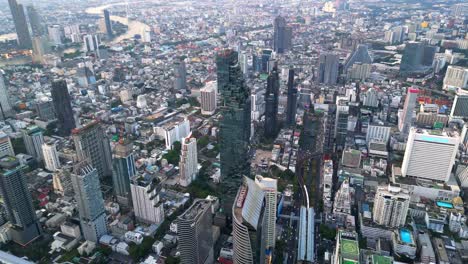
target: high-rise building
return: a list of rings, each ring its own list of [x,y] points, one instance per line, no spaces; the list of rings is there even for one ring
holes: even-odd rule
[[[233,251],[234,249],[233,259],[234,263],[266,263],[267,256],[268,252],[272,252],[275,246],[276,236],[275,232],[277,185],[277,180],[258,176],[254,180],[244,177],[243,183],[239,189],[234,203],[232,208],[233,222]]]
[[[279,93],[279,75],[276,65],[268,76],[267,80],[267,84],[265,98],[265,137],[270,138],[275,138],[278,128],[278,115]]]
[[[97,170],[86,162],[81,162],[74,170],[73,174],[71,176],[73,186],[78,208],[80,223],[85,240],[94,242],[98,242],[100,237],[107,234],[106,217],[104,203]]]
[[[159,136],[165,140],[165,144],[167,149],[172,149],[173,144],[177,141],[181,141],[185,137],[187,137],[190,133],[190,121],[184,117],[175,118],[166,122],[164,122],[156,127],[157,133]]]
[[[58,170],[53,174],[53,178],[52,180],[54,192],[55,193],[62,196],[70,197],[74,197],[74,193],[73,186],[71,178],[71,171],[72,171],[71,167],[67,166],[64,166]]]
[[[43,63],[44,57],[48,52],[49,50],[47,37],[45,36],[38,36],[32,38],[33,57],[33,61],[39,63]]]
[[[62,79],[53,81],[51,91],[52,100],[53,102],[55,111],[58,121],[57,123],[60,135],[65,136],[69,136],[73,128],[75,128],[75,122],[73,112],[71,105],[71,101],[70,96],[68,90],[66,81]]]
[[[393,228],[398,227],[404,226],[406,222],[406,219],[409,207],[410,198],[409,194],[402,192],[401,188],[388,185],[389,186],[382,186],[377,189],[377,191],[374,202],[373,213],[373,219],[375,223],[389,227]]]
[[[31,38],[27,23],[23,5],[22,4],[18,4],[16,0],[8,0],[10,9],[12,14],[13,20],[15,27],[17,35],[17,39],[18,45],[22,48],[26,49],[30,49],[32,45]]]
[[[410,131],[407,143],[401,170],[404,177],[412,177],[432,180],[442,182],[447,182],[451,174],[455,159],[458,149],[460,138],[457,133],[448,131],[431,131],[413,128]]]
[[[34,104],[34,108],[40,120],[45,121],[51,121],[57,118],[56,117],[53,101],[49,98],[44,98],[46,99],[41,99],[37,100]]]
[[[337,55],[329,53],[325,53],[320,55],[319,60],[318,77],[318,81],[319,83],[330,84],[332,85],[337,83],[339,64],[339,59]]]
[[[450,65],[452,66],[448,66],[444,79],[443,84],[443,90],[450,90],[467,89],[468,87],[468,68],[466,68],[458,66],[454,66]]]
[[[360,255],[359,242],[359,238],[357,233],[353,231],[338,230],[336,238],[336,242],[335,251],[333,255],[333,259],[332,264],[356,263],[360,263]]]
[[[274,51],[278,53],[283,53],[291,48],[292,38],[292,28],[288,26],[285,18],[280,16],[277,16],[274,21],[273,47]]]
[[[217,104],[217,84],[214,80],[210,82],[206,83],[204,87],[200,89],[201,99],[201,114],[204,115],[212,115],[215,113]]]
[[[371,71],[371,64],[364,64],[359,62],[352,64],[352,67],[348,68],[347,75],[347,79],[354,80],[361,80],[363,81],[370,77]]]
[[[356,50],[352,52],[348,58],[347,59],[344,65],[344,70],[347,71],[355,64],[357,63],[366,64],[370,64],[372,63],[372,59],[368,51],[367,45],[361,44],[359,44]]]
[[[335,140],[337,148],[342,148],[345,146],[347,135],[347,131],[349,112],[349,106],[345,105],[337,105],[336,112],[335,126],[335,130],[334,134],[335,136]]]
[[[288,77],[287,88],[288,86],[287,95],[287,101],[286,120],[286,124],[289,125],[295,125],[297,106],[297,88],[295,87],[294,80],[294,69],[290,68],[288,73]]]
[[[93,167],[97,169],[98,174],[101,179],[112,175],[112,155],[109,140],[104,129],[98,121],[93,121],[78,129],[74,129],[72,134],[78,158],[81,161],[88,160]]]
[[[243,75],[238,64],[238,53],[231,50],[224,50],[217,54],[216,62],[217,64],[217,75],[218,89],[221,99],[221,108],[222,118],[220,124],[220,151],[221,177],[223,192],[225,195],[225,208],[228,212],[234,200],[236,190],[241,183],[243,175],[250,176],[249,149],[249,144],[251,129],[251,114],[250,91],[244,82]]]
[[[53,172],[59,169],[61,165],[60,162],[57,151],[55,142],[47,142],[42,144],[42,148],[45,166],[46,169],[52,172]]]
[[[136,175],[135,159],[133,152],[133,144],[128,141],[121,141],[114,147],[114,156],[112,162],[113,166],[113,170],[112,177],[113,183],[114,193],[120,203],[125,205],[129,205],[130,193],[130,179]]]
[[[5,157],[0,160],[0,194],[3,199],[3,203],[5,207],[7,217],[12,225],[11,234],[13,241],[24,246],[34,240],[41,235],[42,231],[33,206],[31,193],[28,189],[24,172],[27,168],[25,165],[20,165],[18,160],[13,157]]]
[[[401,26],[397,26],[399,27],[395,27],[385,32],[385,37],[384,39],[386,43],[391,44],[398,44],[402,42],[404,38],[404,28]]]
[[[156,178],[152,179],[145,178],[141,176],[137,175],[131,179],[131,185],[130,185],[132,200],[133,207],[135,215],[137,221],[142,222],[148,224],[159,224],[163,222],[164,218],[164,206],[160,199],[159,194],[161,190],[161,186]]]
[[[214,259],[213,252],[213,248],[214,244],[212,230],[212,222],[211,203],[209,200],[197,199],[183,214],[179,216],[177,220],[178,240],[178,250],[180,253],[181,263],[188,264],[206,264],[213,263]]]
[[[22,130],[22,133],[23,139],[27,153],[33,157],[38,161],[42,161],[43,159],[43,155],[42,146],[44,142],[44,139],[42,131],[38,126],[34,125],[32,125]]]
[[[2,119],[6,119],[7,117],[11,117],[13,113],[13,110],[9,101],[9,93],[7,87],[6,87],[3,75],[3,71],[0,70],[0,110],[1,114],[0,116]]]
[[[468,117],[468,93],[457,93],[453,102],[450,114],[450,117],[456,119],[463,119]]]
[[[62,29],[60,25],[52,25],[48,26],[48,34],[50,42],[54,45],[62,45],[62,35],[63,37]]]
[[[14,150],[10,139],[8,135],[2,131],[0,131],[0,158],[7,156],[15,156]]]
[[[351,201],[350,188],[348,179],[345,179],[341,184],[340,188],[338,190],[335,195],[333,210],[334,215],[335,214],[339,213],[346,214],[351,214]]]
[[[83,37],[83,48],[85,52],[95,52],[93,51],[99,52],[99,48],[100,42],[99,37],[98,35],[94,35],[88,34],[84,36]]]
[[[436,50],[436,47],[427,45],[423,43],[417,42],[408,42],[405,46],[400,66],[400,74],[405,75],[416,73],[420,73],[428,71],[432,66]]]
[[[28,16],[32,31],[32,36],[35,37],[45,36],[45,28],[42,23],[41,19],[35,7],[29,4],[26,8]]]
[[[191,138],[191,134],[189,136],[183,139],[181,143],[181,152],[179,165],[180,177],[179,184],[185,187],[187,187],[191,182],[195,180],[198,173],[198,169],[197,146],[197,142],[195,138]]]
[[[377,124],[369,124],[367,129],[366,138],[366,142],[369,143],[373,140],[375,140],[387,143],[390,138],[392,127],[390,126],[381,125]]]
[[[413,123],[413,116],[416,106],[416,102],[419,92],[419,90],[415,88],[411,87],[409,87],[407,91],[406,97],[403,110],[400,115],[398,119],[398,126],[399,130],[403,135],[407,135]]]
[[[175,77],[174,84],[174,88],[176,91],[185,90],[187,89],[187,73],[185,61],[183,57],[181,57],[176,60],[174,64],[174,73]]]
[[[364,106],[373,107],[378,107],[379,103],[378,93],[376,89],[372,88],[369,88],[365,93],[363,104]]]
[[[113,37],[112,26],[110,17],[110,13],[106,8],[103,12],[104,14],[104,18],[106,33],[109,39]]]

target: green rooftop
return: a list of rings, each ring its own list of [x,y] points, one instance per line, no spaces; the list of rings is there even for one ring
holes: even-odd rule
[[[392,258],[385,256],[378,255],[374,255],[372,256],[373,264],[392,264],[393,262]]]
[[[341,244],[341,251],[342,255],[346,254],[347,255],[353,255],[358,256],[359,254],[359,246],[357,241],[350,240],[346,239],[342,239]]]
[[[354,264],[359,263],[358,261],[347,259],[342,259],[342,262],[340,263],[345,264]]]

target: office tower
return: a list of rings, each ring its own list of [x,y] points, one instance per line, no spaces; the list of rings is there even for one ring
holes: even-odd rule
[[[239,60],[242,73],[243,71],[244,76],[247,76],[249,71],[249,63],[248,56],[247,52],[243,51],[239,54]]]
[[[47,143],[43,143],[42,148],[45,166],[46,169],[52,172],[53,172],[59,169],[61,167],[55,142],[45,142]]]
[[[351,214],[351,201],[350,188],[348,179],[345,179],[341,184],[340,188],[338,190],[335,195],[333,210],[334,215],[335,214],[340,213],[347,214]]]
[[[32,33],[32,37],[36,37],[45,36],[45,29],[43,25],[40,17],[37,11],[34,6],[30,5],[26,7],[26,8],[30,24],[31,24]]]
[[[349,113],[349,106],[343,105],[338,105],[336,109],[335,133],[335,140],[337,148],[341,148],[341,149],[345,146],[347,134],[347,130]]]
[[[83,48],[85,52],[92,52],[96,51],[99,52],[99,48],[100,42],[99,37],[98,35],[94,35],[88,34],[84,36],[83,37]]]
[[[451,110],[450,115],[451,118],[460,119],[468,118],[468,93],[457,93],[455,96]]]
[[[366,64],[370,64],[372,63],[372,59],[370,55],[368,50],[367,45],[361,44],[359,44],[356,50],[352,52],[348,58],[347,59],[344,65],[344,71],[348,71],[353,65],[357,63]]]
[[[107,234],[106,217],[104,203],[97,170],[90,164],[86,162],[82,162],[75,167],[71,177],[79,214],[80,223],[83,235],[85,240],[94,242],[98,242],[100,237]]]
[[[220,124],[220,152],[221,174],[222,187],[225,194],[225,208],[227,212],[232,204],[236,190],[240,184],[244,175],[250,176],[249,149],[249,143],[251,127],[251,113],[250,92],[244,81],[243,76],[237,61],[237,53],[231,50],[224,50],[217,54],[216,62],[217,64],[217,73],[218,89],[221,99],[221,108],[222,118]]]
[[[176,91],[185,90],[187,89],[187,73],[185,61],[183,57],[181,57],[176,60],[174,64],[174,74],[175,78],[174,83],[174,88]]]
[[[407,213],[409,208],[410,198],[409,194],[401,192],[401,188],[388,185],[389,186],[382,186],[378,187],[376,195],[374,200],[373,215],[373,219],[375,223],[388,227],[392,228],[404,226],[406,222]]]
[[[47,37],[43,36],[32,37],[33,53],[33,61],[37,63],[42,63],[44,58],[44,56],[48,51],[48,46]]]
[[[14,150],[10,139],[8,135],[2,131],[0,131],[0,158],[7,156],[15,156]]]
[[[277,180],[263,177],[257,176],[255,181],[244,176],[243,183],[238,190],[236,198],[232,208],[233,224],[233,263],[264,263],[267,258],[266,254],[274,249],[276,237],[275,233]]]
[[[137,175],[131,179],[131,185],[130,185],[132,200],[133,207],[135,215],[137,221],[148,224],[156,224],[158,225],[163,222],[164,218],[164,206],[160,199],[159,194],[162,188],[157,179],[145,178],[141,176]]]
[[[404,29],[402,26],[398,26],[398,27],[393,28],[388,31],[385,32],[385,36],[384,38],[385,42],[392,45],[393,44],[398,44],[402,42],[404,38]]]
[[[466,68],[458,66],[454,66],[450,65],[452,66],[448,66],[444,79],[443,84],[443,90],[450,90],[467,89],[468,87],[468,68]]]
[[[288,77],[287,88],[288,86],[287,95],[287,99],[286,120],[286,124],[290,126],[295,124],[296,117],[297,103],[297,88],[295,87],[294,80],[294,69],[290,68],[288,73]]]
[[[53,120],[56,119],[56,116],[53,101],[49,98],[44,98],[42,99],[38,99],[34,104],[34,108],[40,120],[48,122]]]
[[[216,81],[213,81],[206,83],[204,87],[200,89],[201,97],[201,114],[204,115],[212,115],[215,113],[217,104],[217,85]]]
[[[379,103],[378,93],[376,89],[372,88],[369,88],[365,93],[363,103],[364,106],[373,107],[375,108],[378,107]]]
[[[278,71],[276,65],[270,73],[267,79],[267,84],[265,98],[265,137],[270,138],[275,138],[278,128],[278,114],[279,92],[279,76]]]
[[[287,25],[286,19],[280,16],[279,16],[275,18],[274,23],[273,47],[273,50],[278,53],[283,53],[291,48],[292,30],[292,28],[288,26]]]
[[[135,160],[133,152],[133,145],[130,141],[122,140],[114,147],[114,154],[112,162],[113,166],[112,180],[113,182],[114,193],[119,203],[127,205],[129,204],[130,192],[130,179],[135,176],[136,173]]]
[[[21,245],[25,246],[42,234],[41,227],[36,215],[33,205],[30,191],[28,189],[24,172],[27,168],[25,165],[20,165],[17,159],[13,157],[5,157],[0,160],[0,195],[3,199],[3,203],[5,207],[8,220],[12,223],[11,236],[13,241]]]
[[[353,64],[352,67],[348,68],[347,73],[347,79],[350,80],[359,80],[363,81],[370,77],[371,71],[371,64],[363,64],[358,62]]]
[[[359,242],[359,238],[357,233],[353,231],[338,230],[336,238],[336,244],[332,264],[356,263],[360,263],[360,255]]]
[[[214,259],[213,252],[213,248],[214,244],[212,230],[212,223],[211,202],[208,200],[200,199],[196,199],[192,205],[181,215],[177,218],[178,242],[178,250],[180,254],[181,263],[188,264],[198,264],[213,263]]]
[[[413,112],[415,111],[417,96],[418,98],[419,90],[417,89],[409,86],[406,96],[403,110],[399,116],[398,121],[398,126],[399,130],[403,135],[407,135],[413,123]]]
[[[51,94],[57,119],[58,120],[57,125],[59,130],[59,134],[63,136],[69,136],[73,128],[75,128],[75,122],[73,112],[71,105],[71,101],[70,96],[68,90],[66,81],[62,79],[53,81],[51,90]]]
[[[54,45],[61,45],[62,43],[62,28],[59,26],[61,25],[52,25],[48,26],[48,34],[50,42]]]
[[[260,51],[262,52],[258,52],[253,55],[253,68],[255,72],[266,73],[268,72],[268,64],[271,59],[273,51],[274,50],[268,49],[264,49]]]
[[[27,153],[33,157],[38,161],[42,161],[43,159],[43,155],[42,146],[44,142],[43,134],[41,129],[37,126],[36,125],[32,125],[22,130],[22,133],[23,139]]]
[[[13,113],[13,110],[9,101],[9,93],[7,87],[6,87],[3,75],[3,71],[0,70],[0,103],[1,117],[2,119],[6,119],[7,117],[11,117]]]
[[[390,126],[381,125],[377,124],[369,124],[367,129],[366,136],[366,142],[368,143],[372,141],[372,140],[376,140],[382,142],[387,142],[390,138],[392,127]]]
[[[185,187],[187,187],[191,182],[195,180],[198,173],[198,169],[197,146],[197,140],[189,135],[189,136],[182,140],[180,160],[179,164],[180,178],[179,184]]]
[[[326,54],[321,54],[319,58],[318,81],[320,83],[329,84],[333,85],[337,83],[338,73],[339,63],[339,59],[337,55],[329,53],[324,53]]]
[[[106,9],[104,9],[103,14],[104,12],[104,17],[106,33],[109,39],[113,37],[112,26],[110,16],[110,12]]]
[[[20,48],[29,49],[30,49],[32,45],[31,38],[29,31],[23,6],[22,4],[18,4],[16,0],[8,0],[11,12],[17,35],[17,41]]]
[[[416,73],[423,73],[431,69],[436,50],[436,47],[427,45],[423,43],[417,42],[407,42],[404,49],[400,66],[400,74],[405,75]]]
[[[112,155],[109,140],[104,129],[98,121],[93,121],[78,129],[74,129],[72,134],[78,158],[81,161],[88,160],[93,167],[97,169],[99,177],[102,178],[112,175]]]
[[[296,173],[308,190],[310,190],[309,195],[316,204],[312,204],[306,207],[317,207],[320,193],[320,180],[322,176],[321,173],[323,167],[322,163],[323,149],[324,135],[323,112],[318,110],[316,112],[312,106],[304,112],[303,121],[303,126],[299,140],[299,146],[296,164]],[[309,199],[308,197],[303,199]]]
[[[460,138],[457,133],[446,131],[431,131],[412,128],[409,134],[402,166],[402,175],[406,177],[411,177],[420,178],[443,182],[447,182],[451,174],[452,168],[455,162],[455,158],[457,153]]]

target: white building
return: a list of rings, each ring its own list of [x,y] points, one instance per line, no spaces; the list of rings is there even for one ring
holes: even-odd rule
[[[406,177],[413,177],[433,180],[438,181],[447,182],[451,174],[458,148],[460,139],[457,132],[442,132],[430,131],[412,128],[409,135],[402,166],[402,175]]]
[[[444,79],[443,84],[443,90],[453,90],[464,89],[468,88],[468,68],[466,68],[458,66],[448,66]]]
[[[171,120],[156,127],[155,129],[158,136],[164,139],[167,149],[171,149],[174,142],[179,141],[188,136],[190,132],[190,121],[186,118],[177,118],[179,119]]]
[[[0,158],[6,156],[13,156],[15,155],[13,147],[10,139],[9,136],[5,133],[1,131],[0,132]]]
[[[399,124],[398,125],[399,131],[406,135],[407,133],[408,135],[411,125],[412,127],[414,111],[415,110],[417,97],[419,93],[419,90],[411,87],[409,87],[407,91],[406,97],[403,110],[400,115],[398,120]]]
[[[35,158],[36,160],[41,161],[43,160],[43,156],[42,147],[44,140],[42,132],[38,126],[33,125],[26,128],[26,129],[22,130],[23,138],[27,153]]]
[[[0,118],[4,119],[3,118],[3,114],[7,117],[11,115],[12,109],[11,105],[9,101],[9,95],[8,90],[5,84],[3,75],[3,71],[0,70],[0,107],[1,105]]]
[[[409,207],[410,198],[409,194],[402,192],[401,188],[388,185],[379,187],[376,194],[374,202],[373,213],[373,218],[375,223],[389,227],[397,227],[404,226],[406,222],[406,219]]]
[[[52,25],[48,27],[48,31],[49,39],[54,45],[61,45],[62,43],[62,30],[60,26],[58,25]]]
[[[83,37],[83,50],[86,52],[98,51],[100,42],[98,37],[99,36],[95,35],[88,34]]]
[[[55,171],[61,167],[55,143],[45,143],[42,145],[42,149],[44,158],[45,168],[50,171]]]
[[[373,107],[378,107],[379,101],[378,97],[378,93],[375,88],[371,88],[366,91],[363,103],[364,106]]]
[[[212,115],[215,113],[217,104],[217,82],[215,81],[211,81],[213,82],[209,82],[200,90],[201,98],[201,114],[204,115]]]
[[[190,134],[189,137],[183,139],[181,143],[181,152],[179,165],[180,177],[179,184],[186,187],[194,180],[195,180],[198,173],[198,167],[197,146],[197,142],[195,138],[190,138]]]
[[[160,224],[164,219],[164,210],[163,205],[160,201],[159,193],[160,189],[157,184],[150,180],[145,180],[139,177],[141,176],[135,176],[132,180],[130,185],[133,207],[136,219],[141,222],[149,224]]]
[[[370,124],[367,129],[366,138],[366,142],[370,144],[371,140],[375,140],[384,142],[388,142],[389,139],[391,134],[391,127],[389,126],[380,125],[374,124]]]

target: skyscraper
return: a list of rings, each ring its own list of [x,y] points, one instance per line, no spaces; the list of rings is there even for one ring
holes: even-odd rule
[[[68,90],[66,81],[62,79],[56,80],[52,83],[51,93],[56,115],[58,120],[58,124],[59,134],[63,136],[69,136],[73,128],[75,128],[75,122],[73,112],[71,105],[71,101],[70,96]]]
[[[156,178],[146,178],[142,176],[136,175],[131,180],[131,186],[130,184],[133,207],[135,215],[136,220],[148,224],[156,224],[158,225],[163,222],[164,218],[164,206],[160,199],[159,194],[161,190],[161,186]]]
[[[103,12],[104,14],[104,19],[106,31],[108,38],[112,38],[113,37],[112,26],[110,16],[110,12],[106,9],[105,8]]]
[[[243,175],[250,176],[249,149],[249,143],[251,127],[251,113],[250,92],[244,81],[242,73],[238,64],[238,53],[231,50],[224,50],[217,54],[216,62],[217,64],[217,73],[218,89],[221,99],[221,109],[222,117],[220,123],[220,151],[221,177],[223,192],[225,195],[225,199],[224,203],[226,211],[231,207],[236,194],[236,190],[241,183]]]
[[[24,172],[27,168],[25,165],[20,165],[18,160],[13,157],[5,157],[0,160],[0,193],[3,199],[8,219],[13,226],[11,234],[14,242],[24,246],[41,235],[41,227],[36,215],[33,205],[30,191],[28,189]]]
[[[32,34],[33,37],[38,37],[45,36],[45,29],[43,25],[42,24],[41,19],[37,11],[34,6],[30,5],[29,4],[26,8],[30,24],[31,24]]]
[[[444,90],[448,90],[467,89],[468,87],[468,68],[461,67],[459,66],[454,66],[450,65],[452,66],[448,66],[444,79],[443,84],[443,88]]]
[[[94,242],[98,242],[100,237],[107,234],[106,217],[104,203],[97,170],[86,162],[82,162],[75,167],[71,178],[77,203],[81,228],[85,239]]]
[[[400,131],[403,135],[407,135],[413,123],[413,113],[416,107],[416,102],[419,91],[418,89],[411,87],[409,87],[407,91],[406,97],[403,110],[399,116],[398,121],[398,127]]]
[[[11,105],[9,101],[9,95],[8,90],[5,84],[3,75],[3,71],[0,70],[0,110],[1,114],[0,116],[2,119],[6,119],[8,117],[12,116],[12,109]]]
[[[38,126],[34,125],[32,125],[22,130],[22,133],[23,139],[27,153],[33,157],[38,161],[42,161],[43,159],[43,155],[42,146],[44,142],[44,139],[42,131]]]
[[[287,103],[286,120],[286,124],[289,125],[294,125],[295,123],[296,118],[297,102],[297,89],[294,84],[294,69],[290,67],[288,74],[288,79],[287,88],[288,86],[287,95]]]
[[[48,34],[50,42],[54,45],[61,45],[62,43],[62,35],[63,37],[62,29],[60,25],[49,25],[48,28]]]
[[[326,54],[321,54],[319,58],[318,81],[320,83],[329,84],[333,85],[337,83],[338,73],[339,63],[339,59],[337,55],[329,53],[324,53]]]
[[[359,44],[356,49],[347,59],[344,65],[344,70],[346,71],[356,63],[368,64],[372,64],[372,59],[369,54],[367,46],[363,44]]]
[[[205,84],[205,85],[201,90],[200,88],[201,100],[201,114],[204,115],[212,115],[215,113],[217,105],[217,83],[214,81]]]
[[[109,140],[104,129],[98,121],[93,121],[78,129],[74,129],[72,134],[78,158],[81,161],[88,160],[94,168],[96,168],[100,179],[112,175],[112,158]]]
[[[174,84],[174,89],[177,91],[182,90],[186,90],[187,88],[187,73],[185,61],[183,57],[179,58],[178,58],[174,64],[174,73],[175,77]]]
[[[5,156],[15,156],[14,150],[10,139],[8,135],[2,131],[0,131],[0,158],[1,158]]]
[[[274,138],[278,129],[278,114],[279,92],[279,76],[278,71],[276,65],[268,76],[267,81],[267,85],[265,97],[265,137],[270,138]]]
[[[291,27],[287,26],[287,23],[284,17],[279,16],[275,18],[274,23],[273,47],[273,50],[278,53],[283,53],[291,48],[292,31]]]
[[[113,166],[113,170],[112,177],[113,183],[114,193],[120,203],[127,205],[129,204],[128,200],[130,199],[130,179],[135,176],[136,173],[135,160],[133,152],[133,144],[128,141],[121,141],[115,146],[114,151],[114,156],[112,162]]]
[[[436,47],[427,45],[423,43],[417,42],[408,42],[405,46],[402,57],[400,65],[400,75],[406,75],[414,73],[420,73],[428,71],[432,66],[433,59],[436,51]]]
[[[234,263],[265,263],[265,257],[267,253],[274,249],[276,238],[275,228],[276,214],[276,194],[277,180],[269,178],[264,178],[258,175],[255,180],[244,177],[243,183],[239,189],[234,203],[232,208],[233,222],[233,248],[234,252],[233,259]]]
[[[195,138],[191,138],[191,135],[190,135],[182,140],[181,148],[181,152],[179,165],[180,177],[179,184],[185,187],[191,184],[191,182],[195,180],[198,173],[198,169],[197,146],[197,142]]]
[[[22,4],[18,4],[16,0],[8,0],[10,9],[12,14],[13,20],[15,27],[17,35],[17,39],[18,45],[22,48],[26,49],[30,49],[32,47],[32,43],[25,14],[23,5]]]
[[[384,186],[378,187],[374,202],[373,213],[373,219],[377,224],[392,228],[404,226],[406,222],[406,219],[409,207],[410,199],[410,195],[401,191],[401,188],[388,185],[389,186]]]
[[[468,116],[468,94],[464,93],[457,93],[453,102],[450,114],[450,118],[460,119],[467,118]]]
[[[214,244],[212,230],[212,223],[211,202],[207,200],[197,199],[183,214],[178,217],[177,221],[178,239],[178,249],[180,253],[181,263],[188,264],[198,264],[213,263],[213,248]]]
[[[431,131],[413,128],[411,128],[408,139],[401,169],[402,175],[406,177],[412,177],[432,180],[440,182],[446,182],[449,180],[458,150],[460,138],[458,133],[449,131]]]
[[[47,143],[43,143],[42,148],[45,166],[46,169],[53,172],[59,169],[61,165],[60,164],[55,142],[45,142]]]

